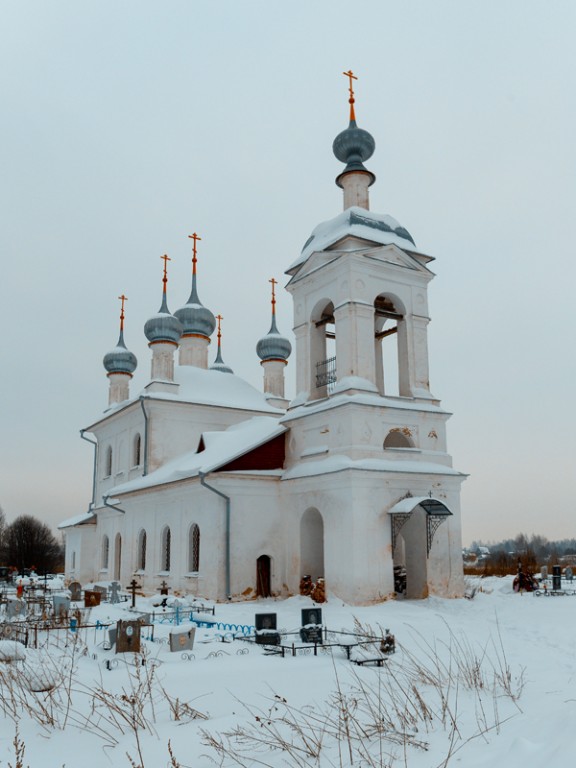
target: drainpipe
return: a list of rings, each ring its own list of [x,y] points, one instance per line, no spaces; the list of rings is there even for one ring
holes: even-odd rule
[[[231,600],[230,581],[230,497],[220,491],[212,486],[208,485],[205,481],[206,473],[198,472],[201,484],[201,485],[225,499],[226,505],[225,528],[225,587],[227,598]]]
[[[143,458],[144,456],[143,465],[143,476],[146,476],[148,472],[148,420],[149,418],[144,407],[144,396],[140,396],[139,399],[145,422],[144,431],[144,441]]]
[[[89,511],[94,508],[95,504],[96,486],[97,455],[97,451],[98,445],[97,441],[93,440],[89,438],[85,437],[85,430],[81,428],[80,433],[81,438],[94,445],[95,447],[94,451],[93,470],[92,497],[89,507]]]
[[[106,495],[102,497],[102,498],[104,505],[105,506],[109,508],[113,509],[124,514],[126,513],[126,510],[122,509],[121,508],[110,503],[108,503],[109,495]]]

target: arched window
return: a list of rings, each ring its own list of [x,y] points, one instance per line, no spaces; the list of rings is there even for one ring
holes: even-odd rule
[[[133,445],[133,457],[132,466],[136,467],[141,465],[141,437],[139,433],[137,433],[134,438]]]
[[[169,527],[165,527],[162,532],[161,545],[161,571],[170,571],[171,547],[171,532]]]
[[[336,364],[334,304],[328,300],[322,300],[315,308],[312,314],[310,324],[310,358],[312,369],[311,391],[314,392],[314,397],[324,397],[332,391],[336,382]]]
[[[395,448],[399,449],[413,448],[414,446],[413,442],[410,436],[409,430],[394,429],[390,431],[386,437],[383,445],[384,449]]]
[[[105,534],[102,539],[101,560],[101,567],[104,571],[108,569],[109,561],[109,550],[110,546],[109,541],[109,537]]]
[[[141,530],[139,534],[137,556],[137,569],[144,571],[146,567],[146,555],[147,539],[147,535],[145,530]]]
[[[189,530],[188,561],[188,568],[189,572],[199,572],[200,556],[200,530],[198,524],[193,524]]]
[[[390,396],[407,395],[406,367],[408,358],[406,344],[406,326],[404,318],[404,308],[396,297],[381,294],[374,300],[376,382],[380,393]]]
[[[112,474],[112,470],[113,456],[112,447],[108,446],[106,450],[105,461],[105,471],[104,476],[109,478]]]

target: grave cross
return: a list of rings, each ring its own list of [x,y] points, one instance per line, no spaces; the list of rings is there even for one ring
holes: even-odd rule
[[[110,586],[109,591],[110,589],[110,601],[112,604],[116,604],[120,602],[119,594],[121,587],[120,583],[116,581],[113,581]]]
[[[132,597],[132,603],[131,607],[135,609],[135,604],[136,590],[141,589],[141,586],[137,584],[136,580],[132,579],[129,586],[128,585],[127,590],[131,593]]]
[[[168,593],[169,587],[165,580],[163,580],[160,586],[161,587],[160,592],[160,594],[165,595],[169,594]]]

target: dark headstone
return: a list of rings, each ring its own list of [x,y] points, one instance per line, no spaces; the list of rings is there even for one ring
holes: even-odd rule
[[[552,575],[553,582],[553,591],[557,591],[561,590],[561,569],[560,565],[553,565],[553,577]]]
[[[322,643],[322,611],[318,608],[307,608],[301,610],[301,620],[302,626],[300,632],[300,636],[303,642],[310,643]]]
[[[116,645],[116,653],[125,653],[129,652],[138,653],[140,650],[140,634],[141,626],[140,622],[136,620],[132,621],[125,621],[121,620],[117,622]]]
[[[87,608],[99,606],[101,601],[101,592],[94,590],[84,590],[84,606]]]
[[[270,645],[280,645],[280,634],[276,631],[277,627],[277,613],[266,613],[264,614],[256,614],[255,617],[256,639],[256,643]]]
[[[74,581],[69,584],[68,588],[70,592],[71,600],[76,601],[80,601],[82,598],[82,586],[79,581]]]

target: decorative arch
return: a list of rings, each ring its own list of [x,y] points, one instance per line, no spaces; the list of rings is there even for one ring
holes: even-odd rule
[[[402,429],[398,428],[394,428],[389,431],[384,441],[383,445],[384,449],[399,449],[414,448],[414,442],[409,430],[406,428]]]
[[[321,513],[315,508],[309,508],[303,513],[300,523],[300,549],[301,577],[311,575],[312,581],[316,581],[319,577],[324,578],[324,523]]]
[[[167,526],[162,530],[161,541],[161,545],[160,570],[162,571],[169,572],[171,565],[171,529]]]
[[[188,544],[188,571],[192,573],[198,573],[200,569],[200,527],[195,523],[189,527]]]
[[[103,535],[102,539],[101,548],[101,570],[107,570],[109,566],[109,554],[110,544],[108,535]]]
[[[147,535],[146,530],[142,529],[139,533],[138,537],[137,560],[137,570],[145,571],[146,567],[147,547]]]
[[[406,312],[403,302],[395,295],[387,293],[381,293],[374,299],[374,324],[376,383],[380,394],[409,396],[408,367],[408,356],[406,326],[405,316]]]
[[[325,298],[317,302],[311,314],[310,321],[310,356],[311,374],[310,391],[317,397],[325,397],[331,392],[336,382],[336,368],[335,345],[336,331],[334,313],[334,305],[331,299]]]

